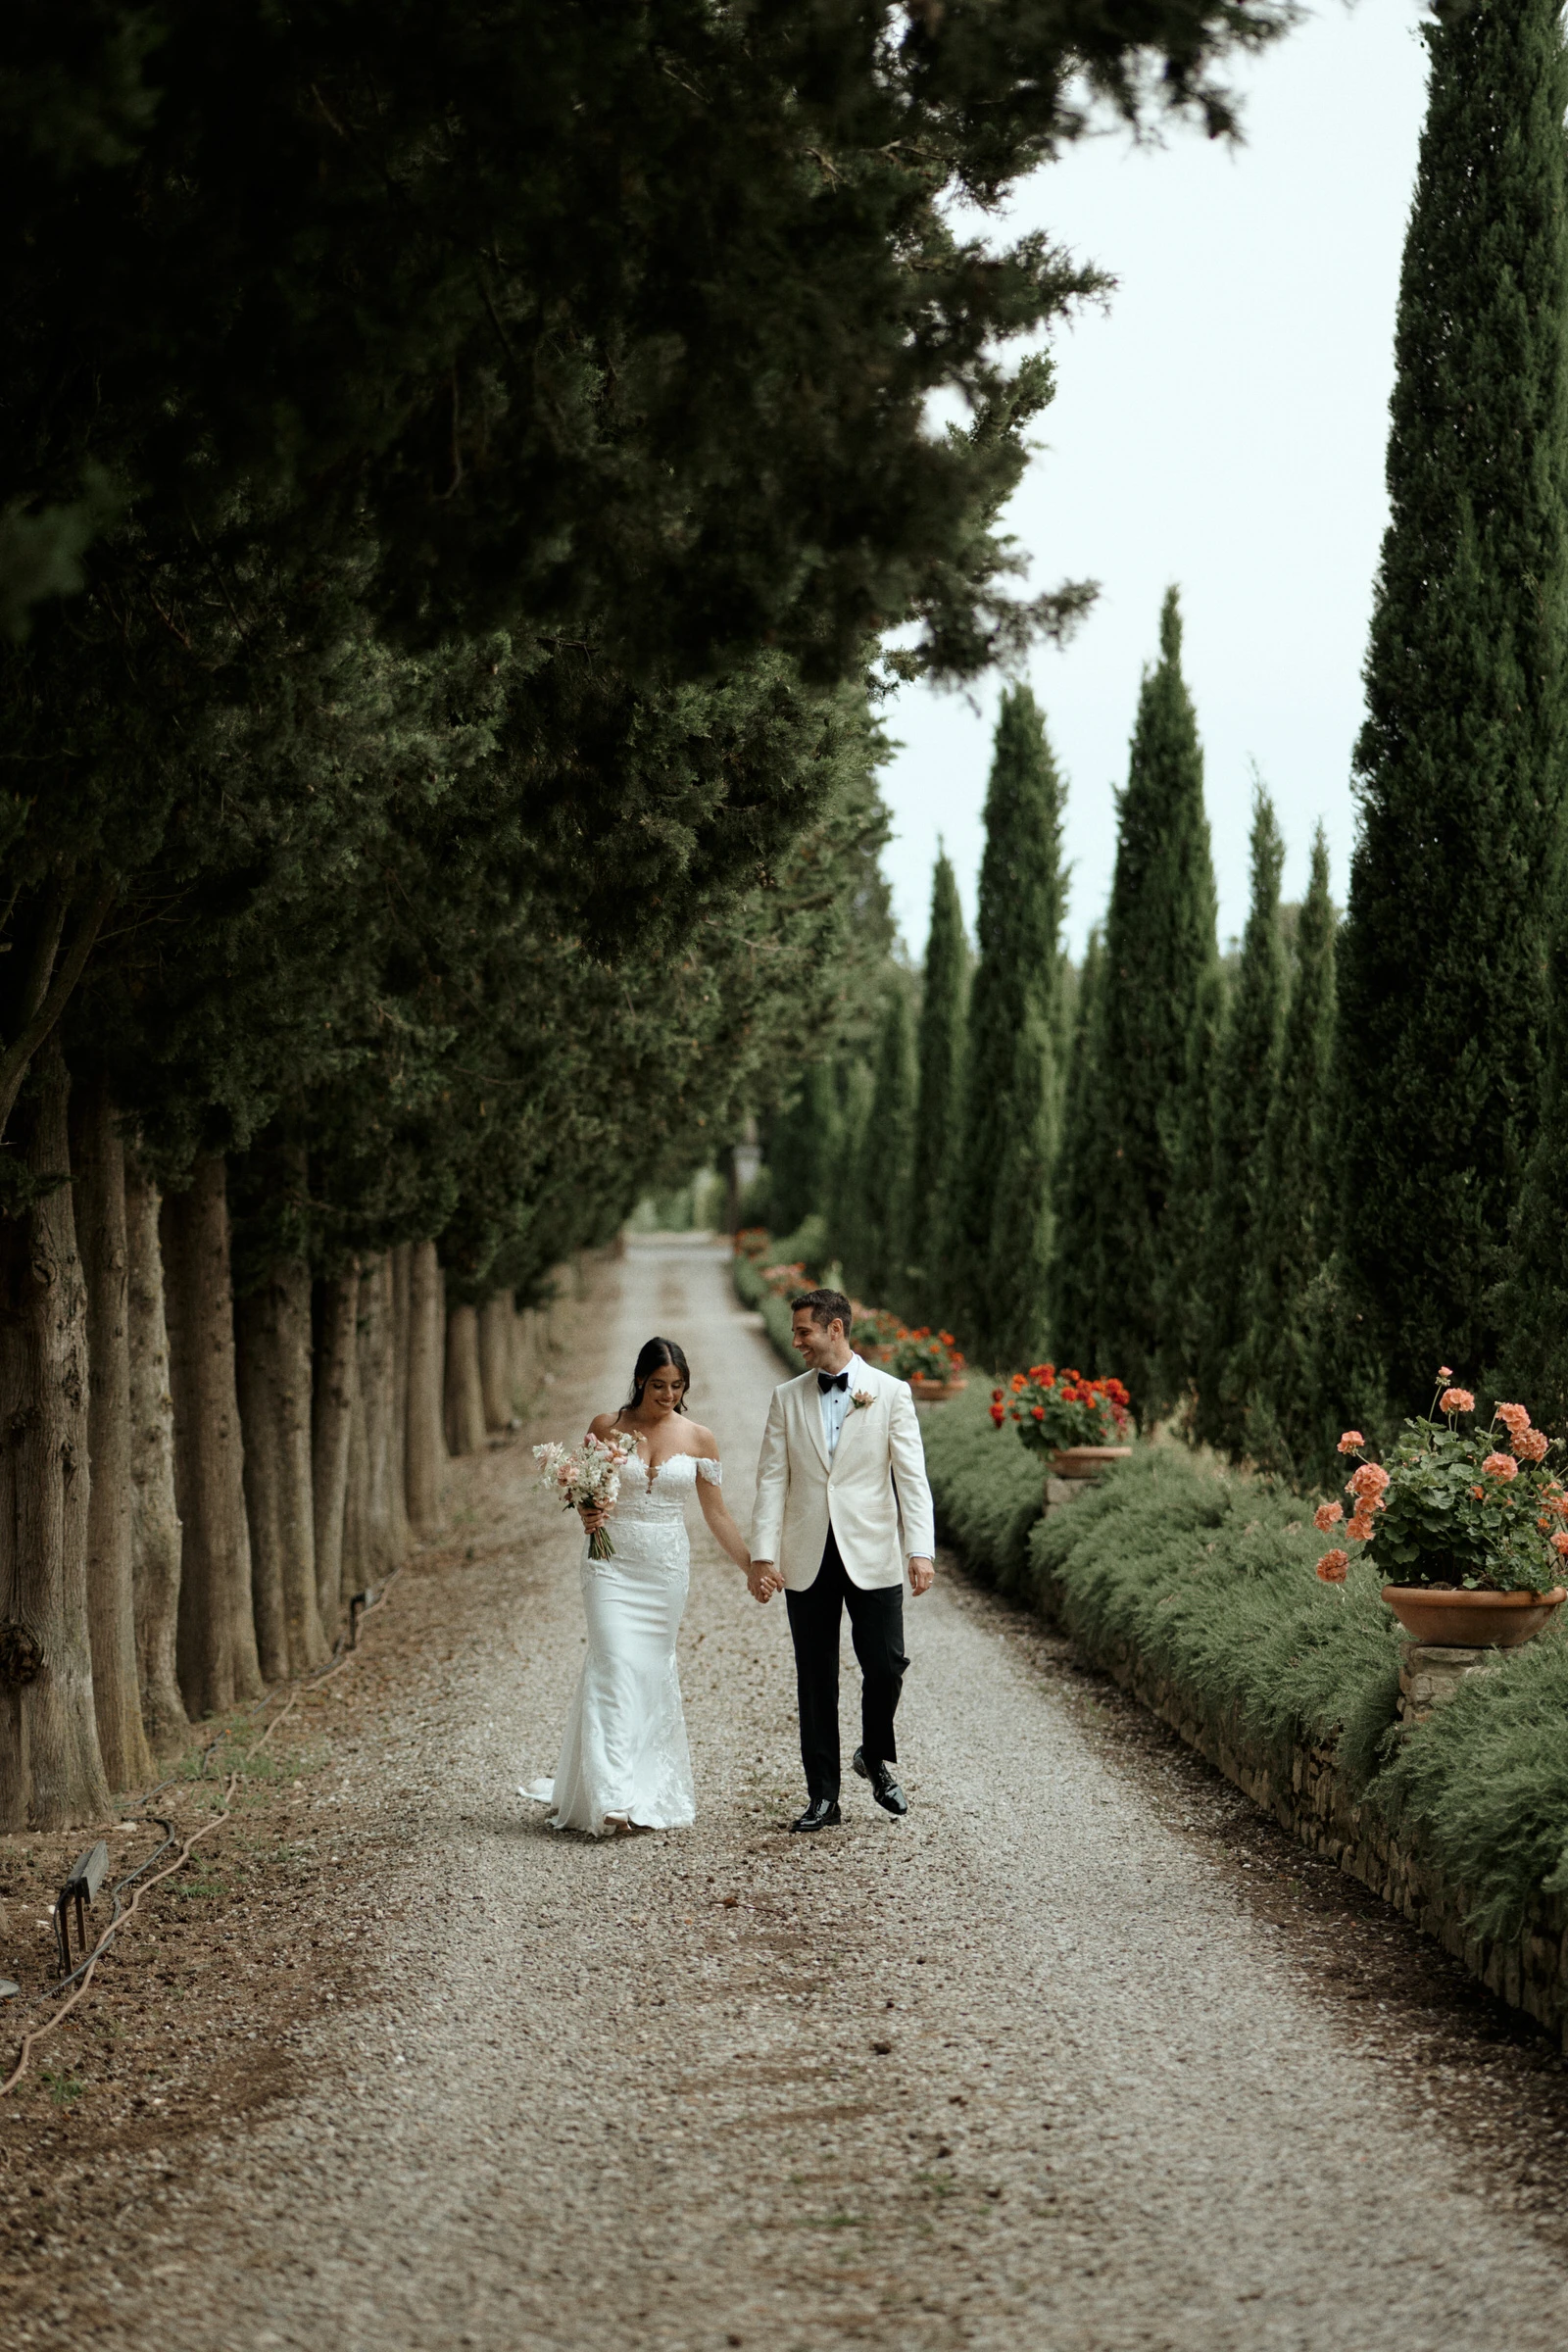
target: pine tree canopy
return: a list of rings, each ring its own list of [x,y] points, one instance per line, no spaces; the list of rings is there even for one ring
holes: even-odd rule
[[[1431,52],[1430,96],[1401,278],[1387,472],[1391,504],[1367,657],[1367,716],[1356,754],[1359,824],[1340,968],[1340,1089],[1344,1125],[1342,1239],[1348,1279],[1397,1407],[1421,1405],[1440,1359],[1480,1377],[1501,1341],[1490,1300],[1536,1119],[1545,1003],[1545,906],[1563,793],[1568,600],[1564,467],[1568,453],[1568,204],[1563,127],[1568,80],[1557,0],[1497,0],[1446,13],[1424,32]]]
[[[16,558],[36,593],[72,565],[68,526],[102,479],[136,514],[138,559],[124,546],[110,570],[127,595],[176,548],[221,555],[234,524],[306,546],[368,526],[376,606],[406,628],[591,622],[623,659],[706,667],[769,642],[824,676],[853,671],[868,631],[915,617],[936,667],[972,672],[1029,625],[1002,590],[1006,558],[987,524],[1024,463],[1021,429],[1047,388],[1042,367],[1004,368],[999,346],[1038,329],[1095,281],[1036,235],[994,255],[948,226],[954,195],[990,202],[1075,131],[1084,76],[1134,117],[1145,88],[1223,128],[1230,117],[1215,63],[1279,26],[1262,0],[1150,0],[1131,23],[1113,0],[996,0],[892,14],[858,0],[806,10],[782,0],[716,9],[670,0],[612,13],[563,0],[303,0],[303,5],[12,1],[0,60],[17,132],[0,150],[8,243],[6,414],[23,421],[2,483],[37,526]],[[972,433],[933,434],[927,405],[944,386],[973,406]]]
[[[1095,1317],[1103,1368],[1126,1381],[1139,1414],[1156,1414],[1172,1400],[1162,1388],[1157,1305],[1166,1216],[1185,1095],[1190,1038],[1202,981],[1216,955],[1214,888],[1197,720],[1181,669],[1181,621],[1177,590],[1165,596],[1160,622],[1160,659],[1144,679],[1118,817],[1117,853],[1105,929],[1099,1055],[1104,1141],[1102,1289]]]

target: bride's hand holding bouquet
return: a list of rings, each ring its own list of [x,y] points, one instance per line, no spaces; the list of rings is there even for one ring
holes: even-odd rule
[[[532,1450],[540,1465],[539,1480],[561,1494],[564,1507],[577,1510],[589,1535],[589,1556],[599,1561],[616,1556],[605,1523],[618,1497],[621,1468],[636,1453],[636,1438],[618,1435],[605,1440],[590,1433],[573,1452],[558,1443],[536,1445]]]

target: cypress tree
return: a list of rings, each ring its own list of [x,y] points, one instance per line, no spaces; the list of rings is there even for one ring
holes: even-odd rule
[[[959,1319],[973,1353],[1000,1361],[1004,1338],[1021,1326],[1045,1335],[1048,1319],[1045,1296],[1021,1296],[1048,1260],[1051,1214],[1049,1184],[1028,1203],[1013,1197],[999,1215],[999,1186],[1004,1166],[1017,1174],[1042,1148],[1042,1101],[1054,1114],[1058,1091],[1052,1049],[1060,984],[1059,933],[1066,896],[1060,850],[1063,789],[1034,696],[1020,684],[1003,695],[986,804],[986,842],[979,886],[978,950],[966,1030],[965,1113],[961,1162],[955,1193],[952,1247]],[[1037,1015],[1044,1035],[1024,1061],[1041,1072],[1042,1100],[1018,1094],[1020,1041]]]
[[[875,1184],[875,1152],[871,1118],[874,1078],[868,1062],[857,1052],[840,1069],[838,1076],[841,1145],[824,1204],[828,1227],[828,1248],[848,1288],[862,1290],[873,1242],[867,1206],[870,1187]]]
[[[1202,1246],[1202,1287],[1198,1366],[1198,1435],[1238,1454],[1244,1449],[1245,1436],[1238,1358],[1246,1331],[1246,1309],[1258,1239],[1264,1188],[1263,1146],[1278,1082],[1287,976],[1278,899],[1284,849],[1270,803],[1260,790],[1256,795],[1251,835],[1251,897],[1242,951],[1218,1057],[1213,1100],[1213,1152]]]
[[[832,1063],[824,1060],[812,1064],[802,1073],[796,1089],[768,1127],[767,1163],[772,1180],[772,1223],[779,1236],[793,1234],[807,1217],[821,1210],[839,1145],[839,1110]]]
[[[1102,1275],[1101,1261],[1104,1210],[1106,1119],[1100,1059],[1104,956],[1099,928],[1091,935],[1079,980],[1076,1019],[1069,1051],[1061,1139],[1054,1191],[1054,1227],[1052,1286],[1054,1345],[1062,1356],[1093,1373],[1102,1363],[1099,1316]]]
[[[935,863],[917,1042],[918,1080],[914,1125],[915,1163],[911,1181],[908,1248],[910,1296],[905,1303],[921,1320],[948,1319],[953,1305],[948,1270],[943,1262],[962,1113],[964,1015],[968,976],[968,950],[954,868],[944,852]]]
[[[997,1169],[993,1214],[992,1258],[999,1271],[990,1301],[991,1350],[998,1364],[1022,1367],[1045,1353],[1049,1340],[1047,1318],[1054,1238],[1053,1193],[1059,1122],[1056,1112],[1057,1053],[1047,1015],[1028,1005],[1013,1043],[1009,1117]]]
[[[1323,1273],[1332,1249],[1332,1077],[1335,1006],[1335,912],[1330,894],[1327,847],[1320,827],[1314,840],[1309,886],[1298,917],[1294,963],[1278,1081],[1265,1130],[1262,1183],[1250,1294],[1236,1385],[1244,1400],[1247,1452],[1257,1462],[1298,1481],[1334,1441],[1317,1423],[1321,1374]]]
[[[1191,1429],[1203,1323],[1206,1212],[1214,1159],[1214,1114],[1220,1054],[1229,1008],[1231,983],[1217,956],[1201,976],[1187,1045],[1170,1193],[1162,1224],[1155,1302],[1160,1339],[1154,1369],[1155,1394],[1169,1405],[1183,1399],[1185,1417]]]
[[[1162,603],[1159,662],[1144,678],[1118,818],[1117,854],[1106,920],[1100,1064],[1105,1125],[1102,1275],[1097,1321],[1104,1368],[1127,1382],[1140,1415],[1151,1419],[1172,1400],[1162,1382],[1158,1307],[1165,1220],[1184,1103],[1190,1038],[1202,981],[1215,956],[1215,901],[1197,719],[1181,669],[1182,628],[1177,591],[1171,587]]]
[[[883,1304],[901,1301],[907,1284],[909,1208],[915,1136],[914,1123],[916,1074],[907,989],[901,974],[895,973],[887,994],[876,1043],[872,1094],[860,1161],[865,1240],[863,1282],[869,1302]]]
[[[1430,96],[1402,267],[1387,473],[1391,507],[1371,624],[1365,723],[1355,754],[1360,817],[1340,969],[1339,1054],[1343,1126],[1341,1235],[1347,1272],[1396,1410],[1424,1405],[1440,1359],[1479,1375],[1499,1351],[1494,1285],[1536,1119],[1545,1005],[1544,940],[1547,872],[1563,793],[1565,641],[1564,465],[1568,431],[1568,214],[1563,128],[1568,79],[1557,0],[1495,0],[1444,13],[1423,30],[1431,55]]]

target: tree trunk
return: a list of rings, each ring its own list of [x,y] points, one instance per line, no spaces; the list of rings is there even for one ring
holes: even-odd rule
[[[494,1294],[478,1312],[478,1365],[484,1420],[487,1431],[503,1431],[510,1427],[514,1417],[514,1400],[511,1371],[513,1327],[515,1313],[510,1292]]]
[[[225,1166],[220,1156],[198,1161],[189,1190],[164,1200],[161,1222],[173,1406],[176,1500],[184,1532],[178,1630],[178,1665],[182,1692],[193,1716],[220,1713],[263,1692],[252,1606],[250,1546],[244,1496],[242,1442],[237,1404]]]
[[[390,1330],[392,1397],[390,1505],[392,1544],[398,1561],[407,1559],[411,1539],[407,1494],[410,1305],[410,1247],[402,1244],[389,1252],[392,1308]]]
[[[67,1121],[69,1081],[58,1040],[52,1037],[36,1057],[33,1100],[25,1105],[24,1164],[29,1173],[64,1179],[22,1214],[0,1225],[0,1829],[62,1827],[101,1817],[109,1796],[96,1732],[88,1622],[89,1393],[85,1294],[75,1238]]]
[[[318,1602],[320,1621],[329,1641],[335,1637],[340,1615],[351,1437],[358,1384],[356,1340],[360,1276],[357,1266],[324,1283],[313,1402],[313,1495]]]
[[[101,1757],[111,1788],[128,1790],[152,1779],[152,1761],[143,1728],[138,1683],[133,1590],[130,1395],[124,1156],[122,1138],[106,1083],[100,1078],[76,1093],[71,1125],[77,1227],[86,1294],[90,1393],[88,1423],[90,1469],[87,1549],[87,1603],[95,1713]]]
[[[460,1456],[484,1450],[486,1420],[479,1366],[477,1310],[469,1304],[451,1307],[447,1319],[445,1385],[445,1430],[450,1452]]]
[[[236,1305],[237,1374],[243,1437],[243,1472],[253,1568],[253,1598],[262,1671],[269,1681],[309,1672],[324,1662],[327,1651],[318,1608],[313,1492],[311,1276],[303,1258],[276,1260],[262,1285]]]
[[[444,1283],[433,1241],[413,1246],[410,1264],[410,1314],[407,1461],[407,1496],[409,1516],[416,1536],[434,1536],[440,1524],[448,1453],[443,1431]]]
[[[385,1254],[368,1264],[362,1277],[358,1325],[359,1410],[355,1421],[351,1493],[360,1514],[356,1559],[348,1563],[355,1575],[352,1592],[367,1590],[399,1565],[405,1553],[400,1538],[407,1524],[404,1512],[394,1509],[391,1488],[396,1459],[392,1426],[396,1385],[392,1355],[395,1330],[393,1272],[390,1257]]]
[[[175,1497],[172,1416],[162,1255],[159,1243],[159,1191],[132,1157],[126,1173],[126,1213],[132,1579],[137,1663],[143,1723],[156,1749],[174,1742],[188,1728],[176,1672],[176,1637],[182,1536]]]

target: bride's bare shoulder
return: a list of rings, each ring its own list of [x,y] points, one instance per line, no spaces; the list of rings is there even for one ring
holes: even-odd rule
[[[687,1434],[691,1442],[686,1449],[699,1456],[710,1459],[717,1459],[719,1449],[712,1432],[703,1425],[689,1421]]]
[[[620,1418],[618,1410],[612,1412],[604,1412],[595,1416],[589,1426],[589,1434],[603,1439],[614,1433]]]

